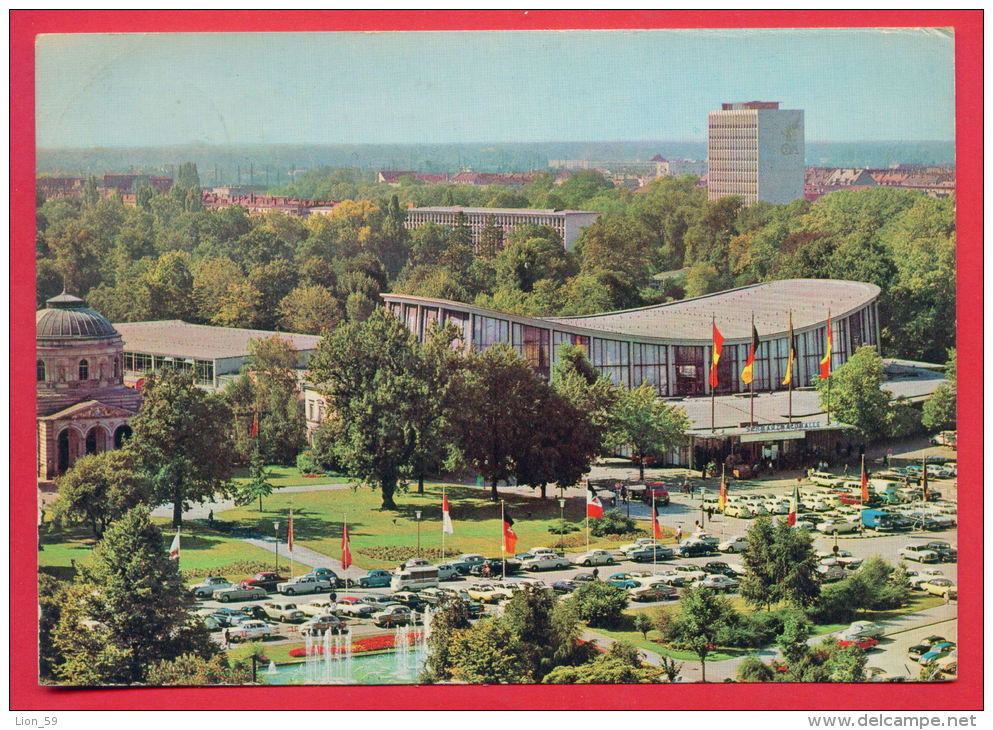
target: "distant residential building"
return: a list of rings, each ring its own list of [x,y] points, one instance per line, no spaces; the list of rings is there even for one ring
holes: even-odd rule
[[[258,214],[272,212],[278,212],[297,217],[306,217],[312,214],[313,209],[319,208],[321,214],[327,214],[334,206],[332,201],[314,201],[288,197],[252,194],[227,196],[211,192],[204,191],[202,195],[202,202],[205,209],[217,209],[235,206],[243,207],[250,213]]]
[[[409,177],[427,183],[435,184],[446,183],[449,181],[449,174],[436,174],[422,173],[411,171],[387,170],[380,170],[377,177],[378,182],[388,184],[392,186],[398,186],[402,177]]]
[[[802,110],[779,109],[780,102],[754,102],[724,103],[719,111],[710,112],[708,116],[708,197],[712,200],[730,196],[740,196],[746,205],[761,201],[773,203],[787,203],[804,196],[804,115]]]
[[[657,155],[649,161],[599,161],[577,160],[549,160],[549,166],[552,170],[563,171],[596,170],[604,175],[616,185],[634,188],[642,187],[656,178],[688,174],[700,176],[707,172],[706,162],[693,160],[671,160]]]
[[[831,192],[882,186],[917,191],[936,198],[947,197],[955,193],[955,172],[953,168],[943,167],[901,165],[883,169],[861,168],[807,167],[805,173],[805,196],[807,200],[813,201]]]
[[[471,239],[474,245],[478,244],[480,234],[490,220],[507,235],[518,226],[526,224],[544,225],[553,228],[559,234],[567,251],[571,250],[581,230],[597,220],[599,213],[590,211],[538,209],[467,208],[456,206],[445,206],[441,207],[425,207],[408,209],[406,213],[405,228],[412,229],[429,222],[443,226],[452,227],[456,225],[460,214],[464,215],[470,231]]]
[[[451,178],[450,183],[459,185],[482,186],[497,185],[511,187],[523,187],[531,183],[535,177],[535,173],[492,173],[465,171],[457,174]]]

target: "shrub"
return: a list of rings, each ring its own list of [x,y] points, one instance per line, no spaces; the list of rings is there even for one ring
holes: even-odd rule
[[[771,668],[756,657],[746,657],[738,666],[736,673],[736,679],[741,682],[769,682],[775,680],[775,672]]]
[[[615,625],[620,619],[627,605],[628,597],[627,591],[623,589],[604,582],[596,581],[584,585],[575,591],[572,599],[575,603],[579,617],[593,627],[607,627]]]
[[[602,537],[608,535],[616,535],[629,533],[635,530],[635,523],[634,519],[627,517],[619,510],[608,510],[602,518],[590,518],[590,530],[591,534],[598,537]]]
[[[556,535],[563,535],[580,530],[580,527],[571,522],[564,520],[555,520],[548,529],[549,532]]]

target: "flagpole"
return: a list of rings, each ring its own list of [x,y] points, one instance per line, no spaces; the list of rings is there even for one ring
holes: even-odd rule
[[[292,496],[290,505],[289,514],[288,543],[289,567],[289,574],[291,579],[294,577],[292,541],[293,540],[292,525],[293,507]]]
[[[655,488],[652,486],[652,518],[653,538],[655,537],[655,526],[657,523],[657,517],[655,501]],[[652,571],[653,575],[657,574],[657,555],[658,541],[653,539],[653,570]]]
[[[828,350],[827,354],[828,379],[827,388],[827,405],[826,409],[827,421],[827,426],[829,429],[831,422],[831,403],[830,399],[831,383],[831,357],[832,353]],[[826,330],[826,335],[825,348],[829,348],[832,341],[831,326],[831,311],[829,308]]]
[[[788,361],[787,365],[789,369],[788,396],[788,422],[792,423],[792,399],[793,367],[796,354],[794,347],[794,338],[792,318],[792,312],[790,309],[789,314],[789,324]]]
[[[445,560],[445,528],[444,511],[445,497],[446,493],[445,491],[445,487],[443,484],[443,505],[442,526],[441,545],[442,559]]]
[[[716,431],[715,418],[715,396],[716,388],[713,382],[710,382],[711,396],[711,419],[712,423],[711,427],[712,433]],[[716,342],[714,340],[714,330],[716,327],[715,317],[712,313],[712,363],[713,363],[716,346]]]
[[[750,426],[754,425],[754,384],[756,372],[755,361],[757,361],[758,349],[758,344],[756,341],[755,346],[755,351],[753,357],[751,380],[749,384],[750,388]],[[751,317],[752,329],[752,333],[755,333],[754,320],[754,314],[753,312]]]
[[[506,536],[505,503],[501,498],[500,505],[501,503],[501,550],[502,576],[503,580],[506,580],[506,552],[505,548]]]

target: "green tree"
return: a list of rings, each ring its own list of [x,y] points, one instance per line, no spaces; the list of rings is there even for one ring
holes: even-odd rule
[[[623,589],[606,582],[594,581],[581,586],[575,592],[570,600],[574,602],[579,617],[593,627],[609,627],[615,625],[620,619],[627,606],[627,592]]]
[[[637,631],[642,634],[644,640],[647,640],[647,635],[654,627],[653,621],[649,615],[643,612],[635,614],[633,621],[633,628]]]
[[[776,600],[785,601],[796,607],[805,607],[815,603],[821,589],[818,571],[818,558],[814,549],[813,539],[808,531],[795,529],[787,524],[786,520],[778,520],[773,530],[772,557],[770,568],[773,578],[773,595]]]
[[[808,640],[812,632],[812,626],[803,614],[794,613],[784,622],[783,631],[777,638],[777,645],[788,665],[793,665],[801,661],[809,652]]]
[[[112,524],[85,563],[80,566],[72,591],[67,592],[59,622],[53,633],[53,640],[66,660],[57,670],[61,679],[70,684],[133,684],[143,682],[155,664],[190,653],[208,660],[218,652],[202,622],[190,613],[193,602],[181,579],[176,563],[167,557],[162,534],[150,520],[146,507],[137,507]]]
[[[345,318],[342,306],[327,288],[319,285],[300,285],[280,301],[277,309],[279,316],[279,325],[284,331],[309,334],[322,334],[335,328]]]
[[[516,640],[513,632],[504,622],[496,618],[483,618],[468,630],[456,632],[450,648],[452,666],[451,675],[454,680],[474,684],[512,684],[533,683],[534,677],[525,646]]]
[[[641,661],[632,661],[629,656],[623,656],[613,648],[624,645],[620,642],[613,644],[606,654],[596,657],[592,661],[575,666],[558,666],[541,680],[546,684],[627,684],[650,683],[657,681],[658,671],[646,666]]]
[[[478,253],[480,257],[487,259],[492,259],[496,258],[503,248],[503,230],[494,224],[494,220],[492,216],[488,216],[484,226],[480,232],[478,244]]]
[[[957,422],[957,395],[955,390],[944,382],[937,387],[928,400],[924,403],[920,422],[928,429],[932,431],[939,431],[943,429],[953,428]]]
[[[491,484],[491,499],[498,500],[497,483],[513,476],[517,459],[529,443],[531,427],[542,417],[536,408],[543,385],[527,363],[506,344],[496,344],[479,354],[469,355],[463,374],[456,386],[456,401],[462,405],[452,416],[458,447],[470,466]]]
[[[420,405],[417,395],[420,391],[417,369],[416,341],[402,323],[383,309],[377,309],[366,322],[351,322],[340,327],[321,341],[309,364],[311,381],[328,400],[328,409],[334,413],[335,435],[333,451],[350,473],[367,483],[378,485],[382,491],[382,509],[397,509],[393,498],[399,479],[409,473],[411,458],[417,445],[416,434],[411,426]]]
[[[865,669],[867,658],[864,651],[857,646],[852,645],[844,647],[833,647],[824,662],[823,667],[827,674],[827,681],[852,683],[853,682],[864,682],[866,678]]]
[[[545,238],[531,238],[522,240],[518,237],[512,237],[507,245],[495,258],[497,285],[529,293],[539,280],[549,279],[560,284],[573,273],[575,268],[569,256],[557,239]]]
[[[868,346],[859,347],[846,363],[833,372],[828,379],[816,378],[815,383],[823,409],[830,411],[833,419],[852,426],[865,443],[885,434],[887,415],[892,394],[881,387],[883,379],[883,363],[875,347]]]
[[[639,469],[639,479],[644,480],[644,460],[648,457],[660,457],[683,442],[690,423],[685,411],[682,407],[668,405],[658,397],[654,387],[646,383],[632,390],[619,390],[612,415],[615,429],[612,438],[616,445],[630,447]]]
[[[472,627],[466,602],[456,599],[450,599],[443,602],[438,610],[432,614],[431,632],[427,642],[427,656],[422,674],[423,682],[435,683],[451,679],[452,663],[452,646],[459,634]]]
[[[195,654],[185,654],[171,660],[159,662],[148,671],[145,682],[148,686],[192,686],[196,687],[207,686],[240,685],[251,684],[252,673],[250,666],[243,664],[231,664],[225,656],[219,654],[208,659]]]
[[[140,467],[150,478],[158,501],[173,503],[173,526],[179,528],[183,512],[193,502],[202,502],[230,494],[230,481],[234,452],[229,427],[231,413],[222,396],[206,393],[195,384],[191,374],[168,368],[146,377],[143,389],[143,404],[139,413],[131,422],[133,433],[127,448],[133,452]]]
[[[130,451],[124,449],[89,455],[77,460],[69,470],[57,480],[58,497],[53,506],[53,519],[65,523],[87,523],[95,535],[99,539],[109,523],[119,518],[131,509],[139,505],[151,505],[153,501],[152,491],[146,476],[138,470],[133,456]]]
[[[736,669],[735,677],[738,682],[770,682],[774,680],[775,676],[773,670],[759,658],[754,656],[748,656],[743,659]]]
[[[718,636],[737,620],[737,615],[729,600],[707,587],[685,589],[681,601],[680,621],[682,634],[689,649],[699,658],[701,666],[701,681],[706,682],[706,658],[718,642]]]
[[[776,601],[776,578],[773,565],[775,559],[774,550],[774,527],[769,517],[760,517],[753,522],[746,536],[746,547],[742,554],[742,560],[746,571],[740,583],[740,592],[745,601],[754,606],[763,606],[767,609]]]
[[[260,450],[257,448],[253,450],[249,466],[249,481],[239,487],[237,501],[238,505],[246,505],[258,498],[258,507],[260,514],[263,510],[263,498],[271,495],[275,488],[270,481],[271,473],[266,468]]]

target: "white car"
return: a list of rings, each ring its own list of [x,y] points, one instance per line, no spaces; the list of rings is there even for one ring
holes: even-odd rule
[[[237,642],[258,639],[276,635],[278,631],[276,627],[264,621],[258,620],[249,620],[242,622],[231,628],[227,629],[227,633],[228,639],[232,642]]]
[[[311,617],[331,613],[342,607],[337,604],[333,603],[329,600],[315,600],[305,604],[299,605],[299,609],[305,614]]]
[[[855,532],[857,528],[856,523],[840,518],[827,518],[817,526],[817,530],[826,534],[830,534],[834,532],[843,533]]]
[[[738,581],[723,575],[709,575],[699,582],[699,587],[708,587],[718,591],[735,592],[738,587]]]
[[[736,503],[726,506],[724,514],[729,517],[735,517],[743,519],[751,518],[756,516],[751,507],[743,503]]]
[[[330,592],[334,586],[334,582],[330,580],[313,576],[304,575],[293,578],[286,582],[277,584],[276,588],[279,593],[287,595],[305,594],[312,593]]]
[[[851,634],[858,634],[877,639],[881,638],[884,632],[884,628],[878,624],[868,621],[857,621],[852,623],[844,633]]]
[[[225,578],[220,576],[210,576],[205,578],[200,584],[193,586],[191,590],[195,596],[203,598],[212,597],[217,591],[232,588],[235,586]]]
[[[752,501],[750,502],[746,502],[747,505],[756,516],[765,516],[769,514],[769,510],[761,503],[757,501]]]
[[[522,559],[521,570],[528,571],[549,570],[567,568],[572,567],[568,559],[552,554],[543,553],[539,555],[534,555]]]
[[[747,539],[743,536],[724,541],[717,547],[721,552],[728,553],[735,553],[744,551],[747,546]]]
[[[898,555],[902,558],[908,560],[914,560],[922,563],[933,562],[935,563],[940,562],[940,557],[937,552],[928,548],[923,545],[912,544],[904,547],[898,551]]]
[[[691,565],[676,565],[671,566],[671,570],[682,577],[687,583],[703,580],[707,575],[706,573],[695,566]]]
[[[589,567],[595,565],[611,565],[616,562],[613,557],[607,550],[597,549],[582,554],[578,556],[573,560],[574,564]]]
[[[633,551],[642,549],[659,543],[660,542],[653,538],[640,538],[631,543],[623,545],[618,549],[621,553],[626,554]]]
[[[766,508],[771,514],[780,515],[788,514],[791,509],[791,504],[788,502],[774,500],[770,500],[765,503]]]
[[[907,571],[908,579],[908,586],[914,589],[920,590],[920,584],[939,577],[946,577],[940,569],[927,569],[925,570],[911,571]]]

